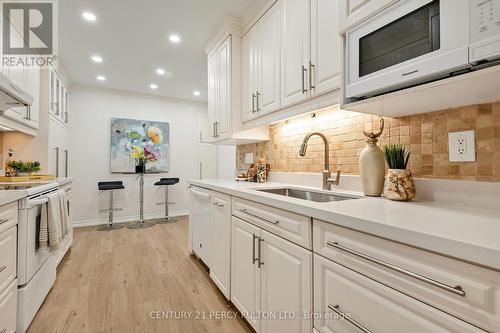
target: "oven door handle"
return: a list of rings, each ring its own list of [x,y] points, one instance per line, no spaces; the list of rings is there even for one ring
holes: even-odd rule
[[[29,207],[30,209],[35,207],[41,205],[48,203],[48,198],[42,198],[44,199],[31,200],[29,201],[30,205]]]

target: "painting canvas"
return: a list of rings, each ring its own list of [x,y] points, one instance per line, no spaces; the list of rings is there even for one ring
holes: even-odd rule
[[[122,173],[135,172],[136,161],[133,156],[137,151],[144,152],[146,155],[154,157],[154,161],[147,163],[146,168],[146,172],[167,172],[169,164],[169,123],[163,122],[128,119],[116,118],[111,118],[111,172],[116,173]]]

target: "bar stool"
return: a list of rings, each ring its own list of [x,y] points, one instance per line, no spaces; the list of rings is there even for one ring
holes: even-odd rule
[[[107,209],[100,210],[100,212],[109,212],[108,224],[101,226],[96,229],[99,231],[108,231],[115,230],[119,229],[123,227],[123,225],[113,225],[113,221],[114,211],[121,211],[121,208],[114,208],[113,203],[113,196],[114,190],[125,189],[122,181],[110,181],[108,182],[98,182],[98,189],[101,191],[109,191],[110,195],[109,208]]]
[[[179,178],[162,178],[157,182],[153,185],[158,186],[164,186],[165,190],[165,202],[161,202],[156,204],[159,205],[164,205],[165,207],[165,216],[163,220],[156,223],[159,224],[164,224],[177,222],[177,219],[169,217],[169,205],[172,205],[176,203],[174,202],[169,202],[169,186],[175,185],[175,184],[179,183]]]

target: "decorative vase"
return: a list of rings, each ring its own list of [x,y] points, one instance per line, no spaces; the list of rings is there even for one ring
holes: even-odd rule
[[[138,173],[145,173],[146,171],[146,165],[142,163],[135,165],[135,172]]]
[[[381,117],[379,132],[375,133],[371,132],[372,133],[363,132],[367,139],[366,141],[367,145],[362,151],[359,158],[359,169],[364,195],[377,197],[381,196],[384,187],[385,165],[385,160],[383,151],[377,146],[378,138],[382,133],[384,128],[384,121]]]
[[[407,201],[412,200],[415,196],[415,186],[412,174],[410,170],[404,169],[389,169],[386,179],[384,192],[386,197],[391,200],[402,201]]]
[[[267,179],[266,165],[265,161],[261,159],[258,163],[257,166],[257,182],[260,183],[265,183]]]

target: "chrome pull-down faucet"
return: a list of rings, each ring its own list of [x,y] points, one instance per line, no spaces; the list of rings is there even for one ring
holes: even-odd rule
[[[307,144],[309,140],[312,136],[319,136],[323,140],[324,144],[324,153],[325,159],[323,175],[323,190],[331,190],[331,185],[339,185],[340,175],[340,169],[336,173],[336,177],[332,180],[331,175],[329,157],[329,144],[327,139],[323,133],[317,132],[312,132],[307,134],[303,141],[303,142],[299,151],[299,155],[303,157],[306,155],[307,148]]]

